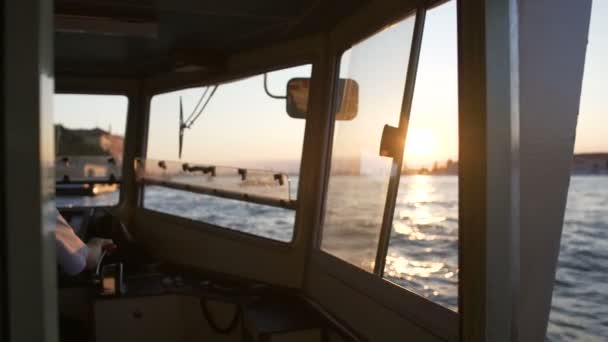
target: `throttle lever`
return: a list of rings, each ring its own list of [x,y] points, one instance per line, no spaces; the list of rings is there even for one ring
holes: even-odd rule
[[[93,277],[93,281],[95,285],[99,290],[101,295],[116,295],[124,292],[123,290],[124,286],[122,276],[122,263],[107,265],[102,268],[103,262],[106,256],[115,252],[119,247],[115,244],[113,243],[102,246],[100,256],[96,266],[95,273]]]
[[[100,274],[101,266],[106,255],[112,254],[114,252],[119,248],[116,244],[110,243],[112,244],[103,245],[101,249],[102,251],[96,266],[95,277],[96,277],[98,281],[100,278]]]

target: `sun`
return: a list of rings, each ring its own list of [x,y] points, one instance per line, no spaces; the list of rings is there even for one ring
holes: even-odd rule
[[[416,163],[427,162],[431,159],[435,151],[435,145],[436,139],[431,131],[423,130],[412,130],[407,133],[405,149],[404,156],[405,154],[406,159]]]

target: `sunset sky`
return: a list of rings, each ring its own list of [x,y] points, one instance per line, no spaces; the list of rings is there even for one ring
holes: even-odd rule
[[[257,159],[265,161],[294,161],[300,158],[305,121],[291,118],[285,112],[285,101],[268,98],[263,91],[261,76],[220,87],[199,121],[186,133],[183,160],[214,163],[253,162]],[[405,163],[411,167],[431,166],[434,161],[445,162],[448,158],[457,159],[457,92],[456,13],[455,0],[430,11],[427,16],[415,94],[406,146]],[[360,127],[344,129],[337,141],[345,155],[355,150],[364,153],[376,153],[379,145],[379,129],[384,123],[395,125],[402,90],[403,74],[407,65],[403,58],[409,50],[413,17],[381,32],[373,41],[367,41],[346,54],[341,67],[342,76],[355,78],[360,84],[360,116],[351,122],[339,122],[336,127]],[[608,17],[608,1],[594,1],[577,133],[575,152],[608,151],[608,99],[605,83],[608,77],[608,20],[600,20]],[[114,133],[124,133],[127,101],[125,97],[111,98],[105,96],[81,97],[63,95],[55,97],[55,121],[73,128],[111,128]],[[152,103],[149,149],[150,157],[177,161],[179,95],[183,97],[185,115],[190,113],[201,93],[201,89],[192,89],[156,96]],[[286,81],[292,77],[310,76],[310,66],[305,66],[268,75],[273,93],[284,94]],[[351,136],[356,133],[358,141]]]

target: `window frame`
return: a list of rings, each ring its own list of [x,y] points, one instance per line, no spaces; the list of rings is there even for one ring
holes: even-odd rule
[[[298,176],[298,189],[294,209],[286,209],[294,212],[294,220],[293,229],[290,240],[282,241],[226,227],[211,223],[159,211],[144,207],[145,188],[146,184],[137,181],[137,201],[136,210],[151,214],[161,219],[178,222],[185,228],[196,231],[200,231],[229,239],[244,241],[262,246],[267,246],[284,250],[291,250],[295,248],[299,237],[299,222],[301,214],[301,197],[300,184],[303,178]],[[141,158],[146,160],[148,149],[150,118],[150,110],[152,106],[152,101],[155,96],[188,89],[236,82],[241,80],[291,68],[310,65],[311,69],[310,77],[312,89],[316,83],[313,76],[319,59],[310,57],[302,57],[288,63],[280,63],[275,65],[258,68],[226,77],[221,77],[198,82],[185,84],[180,87],[156,88],[146,97],[146,117],[142,139],[143,143]],[[299,176],[303,170],[302,160],[305,152],[305,138],[307,134],[308,119],[304,118],[304,132],[302,138],[302,150],[300,154]],[[309,95],[309,105],[314,101],[312,90]],[[234,200],[243,203],[250,203],[235,199]]]
[[[333,95],[336,89],[332,87],[332,105],[329,143],[327,148],[324,169],[323,196],[316,234],[311,252],[311,261],[308,266],[308,274],[323,274],[341,283],[345,286],[371,299],[386,308],[430,331],[434,334],[448,340],[457,340],[459,335],[459,327],[460,313],[451,310],[389,280],[382,276],[384,267],[381,268],[381,274],[364,270],[321,249],[321,243],[323,236],[324,223],[332,157],[335,123],[335,99]],[[399,15],[372,31],[352,34],[342,32],[344,36],[337,34],[333,36],[334,57],[337,67],[334,76],[334,83],[339,77],[339,69],[342,55],[353,46],[379,32],[382,28],[406,19],[412,15],[416,15],[415,28],[422,13],[422,31],[418,37],[419,41],[415,52],[414,47],[416,36],[416,28],[412,36],[410,55],[406,75],[406,88],[409,82],[412,58],[412,54],[420,55],[422,37],[424,30],[424,17],[427,11],[442,3],[436,3],[428,5],[421,5]],[[392,219],[387,222],[383,219],[383,225],[376,252],[376,256],[382,253],[385,261],[389,246]],[[394,192],[394,196],[388,197],[385,203],[385,215],[387,209],[394,208],[398,190]],[[401,174],[399,172],[395,181],[390,181],[397,190]],[[386,235],[386,245],[382,245],[382,234]],[[401,127],[404,113],[403,109],[399,119]],[[413,98],[409,98],[409,108],[411,111],[411,103]],[[387,200],[392,197],[392,206]],[[390,186],[387,196],[390,196]]]
[[[65,90],[60,88],[54,90],[53,96],[60,95],[102,96],[123,96],[127,101],[127,109],[125,115],[125,121],[124,144],[126,148],[127,142],[127,137],[129,133],[129,124],[132,114],[134,106],[133,102],[134,97],[126,87],[123,89],[103,89],[103,90],[95,88],[87,89],[73,89],[67,86]],[[93,208],[116,209],[124,206],[126,202],[126,193],[124,189],[126,178],[130,173],[125,173],[131,169],[131,162],[126,162],[128,157],[129,157],[125,147],[123,150],[123,161],[121,173],[122,173],[118,191],[119,193],[118,201],[113,205],[85,206],[78,206],[62,207],[58,209],[76,211]]]

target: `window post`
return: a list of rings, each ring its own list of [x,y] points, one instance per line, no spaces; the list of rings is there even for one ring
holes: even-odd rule
[[[3,2],[3,34],[2,111],[2,129],[0,135],[4,168],[2,174],[3,217],[0,226],[4,229],[6,246],[0,247],[6,259],[5,285],[7,302],[2,308],[8,316],[3,318],[9,331],[2,332],[9,342],[25,341],[57,342],[57,291],[54,229],[55,223],[54,188],[54,146],[52,116],[54,83],[53,60],[53,1],[33,0],[20,2],[12,1]]]
[[[403,160],[405,142],[414,93],[419,59],[422,42],[426,12],[426,7],[419,7],[416,12],[416,19],[411,46],[405,85],[402,100],[398,131],[399,143],[394,148],[392,159],[391,173],[384,210],[383,218],[376,257],[374,265],[374,273],[380,276],[383,276],[390,239],[396,199],[399,191],[400,178]]]

